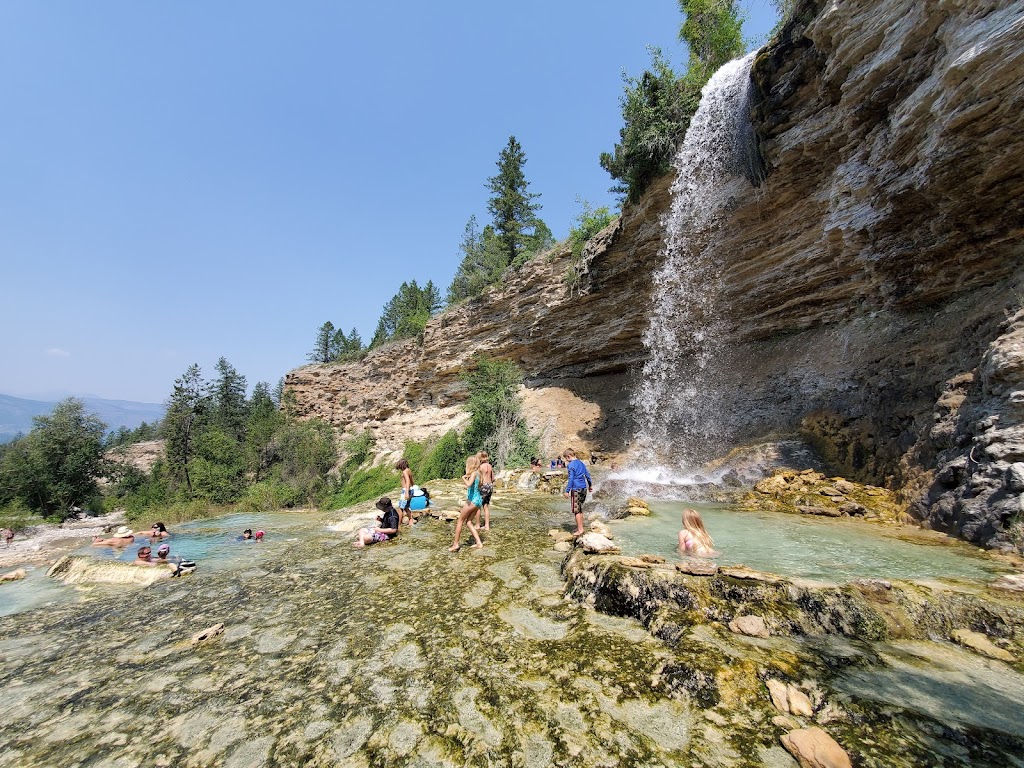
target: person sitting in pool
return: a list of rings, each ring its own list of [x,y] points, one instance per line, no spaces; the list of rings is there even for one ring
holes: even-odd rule
[[[93,546],[125,547],[134,542],[134,535],[132,530],[126,526],[120,526],[114,533],[111,538],[105,538],[101,536],[94,536],[92,542]]]
[[[240,541],[255,541],[252,529],[244,529],[242,536],[237,539]]]
[[[170,533],[163,522],[155,522],[151,527],[149,535],[151,539],[155,538],[162,539],[170,536]]]
[[[681,552],[701,557],[713,557],[718,554],[714,549],[714,544],[713,540],[706,530],[699,512],[691,508],[683,509],[682,518],[683,529],[678,533],[678,545]]]
[[[381,511],[382,515],[377,517],[378,526],[371,528],[361,528],[353,545],[357,548],[362,548],[368,545],[387,541],[395,537],[399,533],[400,518],[389,497],[381,497],[375,504],[376,508]]]
[[[262,530],[257,530],[255,534],[255,540],[258,542],[262,542],[265,536],[265,532]]]
[[[151,547],[147,545],[143,545],[138,551],[136,559],[132,561],[131,565],[154,566],[159,564],[152,560],[152,552]]]

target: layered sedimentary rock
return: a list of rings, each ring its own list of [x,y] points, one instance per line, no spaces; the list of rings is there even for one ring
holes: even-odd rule
[[[629,373],[643,358],[642,334],[647,320],[650,275],[661,247],[661,217],[667,207],[669,179],[662,179],[640,205],[629,208],[618,221],[594,237],[585,248],[582,281],[574,286],[566,278],[571,253],[563,247],[510,273],[502,284],[445,312],[428,323],[422,342],[401,342],[373,351],[361,362],[306,366],[288,374],[285,387],[294,395],[300,414],[323,418],[347,433],[369,429],[377,435],[379,448],[400,449],[406,439],[423,439],[463,425],[468,417],[462,406],[467,394],[461,377],[476,356],[516,360],[526,377],[525,409],[530,428],[542,436],[542,449],[546,454],[572,444],[586,451],[620,449],[627,435]]]
[[[1024,485],[1024,426],[1020,422],[1024,338],[1016,312],[1024,295],[1024,5],[1009,1],[803,0],[782,32],[755,60],[752,119],[765,174],[760,186],[735,189],[724,224],[711,245],[725,278],[720,308],[731,329],[722,349],[732,361],[719,405],[735,442],[799,431],[819,448],[830,470],[861,481],[903,489],[918,516],[982,544],[1006,543],[1012,534]],[[640,339],[651,315],[651,273],[659,261],[669,180],[664,180],[589,245],[582,285],[574,290],[566,283],[567,251],[527,264],[501,285],[431,321],[423,340],[374,353],[360,364],[302,367],[286,379],[301,412],[326,418],[344,430],[374,429],[387,448],[459,425],[465,391],[459,375],[475,353],[518,360],[527,376],[531,425],[547,429],[550,446],[570,440],[583,448],[622,449],[630,436],[629,393],[645,353]]]

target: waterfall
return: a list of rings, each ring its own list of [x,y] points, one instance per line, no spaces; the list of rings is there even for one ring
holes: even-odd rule
[[[722,261],[713,244],[730,196],[748,188],[753,148],[753,131],[749,118],[750,69],[754,52],[742,59],[730,62],[717,71],[703,89],[701,102],[674,162],[678,177],[672,187],[673,204],[665,222],[666,236],[662,263],[655,274],[649,325],[643,337],[648,357],[632,399],[638,427],[634,448],[638,464],[649,467],[697,468],[713,456],[724,453],[727,431],[720,397],[728,367],[727,323],[718,300],[722,290]]]

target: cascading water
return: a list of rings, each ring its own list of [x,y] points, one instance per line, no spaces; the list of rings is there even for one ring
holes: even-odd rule
[[[674,466],[668,474],[677,476],[680,468],[694,469],[723,451],[726,429],[719,398],[728,366],[727,323],[719,305],[722,277],[721,257],[714,250],[715,235],[730,197],[749,185],[751,158],[756,156],[749,116],[750,69],[755,53],[721,67],[703,89],[701,102],[674,162],[678,176],[672,188],[673,204],[667,219],[664,259],[654,278],[653,305],[644,341],[649,356],[632,402],[639,422],[634,448],[638,465],[650,467]],[[660,469],[653,469],[654,475],[666,476]]]

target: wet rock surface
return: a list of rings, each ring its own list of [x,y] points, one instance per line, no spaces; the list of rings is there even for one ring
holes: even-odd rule
[[[870,612],[936,612],[925,594],[899,598],[897,607],[877,606],[877,593],[903,592],[853,587],[817,592],[750,569],[732,568],[706,576],[685,576],[664,558],[585,554],[578,549],[565,558],[550,547],[572,524],[561,505],[509,491],[498,494],[485,549],[448,554],[452,525],[426,516],[396,541],[353,552],[348,531],[311,527],[308,540],[287,544],[271,559],[255,558],[238,571],[198,570],[190,577],[7,617],[0,627],[0,718],[0,766],[105,765],[263,766],[327,765],[590,766],[792,766],[780,738],[792,730],[820,727],[861,765],[917,766],[940,754],[947,765],[999,765],[1022,744],[1024,728],[1011,728],[1013,715],[965,717],[950,725],[939,715],[878,702],[893,651],[878,652],[868,638],[893,635],[890,623]],[[994,607],[953,595],[948,619],[1020,645],[1013,602]],[[1006,671],[990,682],[1006,700],[1024,699],[1019,668],[943,644],[922,641],[921,648],[949,648]],[[724,624],[754,607],[772,624],[772,637],[733,635]],[[598,576],[602,567],[619,574],[617,598]],[[768,686],[785,686],[787,714],[781,715]],[[454,491],[435,493],[441,507],[455,502]],[[900,659],[897,674],[910,675],[911,663]],[[969,731],[972,747],[962,747],[959,738]],[[563,558],[571,597],[564,595]]]

